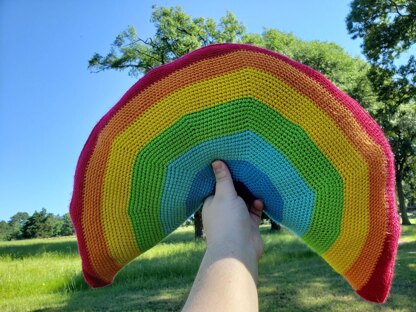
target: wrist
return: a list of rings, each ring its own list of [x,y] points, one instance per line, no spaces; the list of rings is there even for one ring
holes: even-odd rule
[[[250,246],[246,244],[238,244],[230,242],[212,243],[208,242],[206,252],[204,256],[209,258],[211,262],[215,262],[220,261],[226,259],[235,259],[244,264],[251,274],[254,280],[257,280],[258,262],[258,258],[255,249]]]

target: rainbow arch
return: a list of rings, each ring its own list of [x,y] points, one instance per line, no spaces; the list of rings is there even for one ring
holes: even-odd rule
[[[76,231],[85,279],[93,288],[110,284],[119,270],[136,257],[156,244],[189,217],[213,189],[213,176],[208,167],[214,159],[222,159],[228,164],[235,179],[245,183],[255,196],[265,201],[267,215],[291,229],[328,262],[331,267],[345,278],[359,295],[370,301],[384,302],[390,289],[400,228],[396,211],[394,189],[394,166],[392,152],[379,126],[356,102],[338,89],[322,75],[305,66],[273,52],[248,45],[222,44],[205,47],[150,72],[135,84],[123,97],[95,126],[83,149],[76,169],[74,189],[70,212]]]

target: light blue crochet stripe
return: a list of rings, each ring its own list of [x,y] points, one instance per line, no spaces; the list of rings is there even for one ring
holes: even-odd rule
[[[198,207],[204,198],[212,194],[213,188],[213,174],[208,178],[203,172],[215,159],[221,159],[229,163],[232,174],[244,183],[256,197],[261,198],[265,203],[265,212],[274,220],[288,227],[301,237],[308,229],[312,218],[315,195],[289,161],[257,134],[252,131],[244,131],[244,132],[212,139],[195,146],[168,164],[161,202],[161,220],[171,220],[163,224],[164,232],[168,234],[188,218]],[[271,188],[264,179],[258,179],[263,176],[267,177],[279,195],[273,195],[268,191],[259,192]],[[240,163],[236,166],[230,161],[245,161],[252,166],[244,170]],[[275,202],[277,196],[281,196],[281,203]],[[201,190],[195,194],[192,193],[196,188]],[[246,176],[250,171],[254,176]],[[248,141],[252,146],[246,146]],[[196,206],[191,207],[190,203]],[[170,209],[175,207],[180,209]],[[254,186],[257,182],[258,186]]]

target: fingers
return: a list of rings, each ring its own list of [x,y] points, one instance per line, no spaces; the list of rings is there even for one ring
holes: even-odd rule
[[[236,198],[238,195],[235,189],[231,174],[227,166],[223,161],[217,160],[212,163],[212,167],[215,175],[216,180],[216,184],[215,195],[224,198]],[[260,225],[262,212],[264,208],[264,204],[261,200],[257,199],[250,205],[249,213],[256,222]],[[204,204],[206,205],[209,201]]]
[[[228,168],[224,162],[217,160],[212,163],[212,167],[215,175],[216,181],[215,196],[219,196],[225,198],[233,198],[237,197],[237,193],[234,186],[231,174]]]
[[[260,225],[262,212],[264,208],[264,204],[261,200],[257,199],[253,202],[253,203],[250,208],[250,213],[255,220],[256,220],[259,225]]]

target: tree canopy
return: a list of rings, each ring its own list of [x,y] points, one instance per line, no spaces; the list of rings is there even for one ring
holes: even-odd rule
[[[340,88],[352,96],[365,107],[370,107],[375,100],[375,96],[371,89],[371,85],[366,73],[370,67],[367,63],[357,58],[352,58],[340,47],[336,44],[316,41],[309,42],[301,40],[292,34],[287,34],[274,29],[265,29],[262,34],[248,34],[244,25],[237,19],[233,13],[228,12],[217,22],[210,18],[199,17],[191,18],[179,7],[158,7],[154,6],[151,20],[156,30],[154,35],[150,38],[141,38],[137,33],[135,28],[132,24],[119,34],[111,45],[110,50],[105,56],[96,53],[90,58],[88,67],[93,72],[98,72],[106,70],[127,70],[130,76],[138,77],[155,67],[168,63],[198,48],[211,44],[229,42],[248,43],[267,48],[285,55],[309,66],[323,73]]]
[[[151,21],[154,25],[156,29],[155,35],[151,38],[144,39],[139,37],[134,26],[130,25],[127,29],[119,34],[114,41],[111,47],[110,52],[103,56],[97,53],[89,60],[89,68],[95,71],[100,71],[108,69],[123,70],[128,69],[131,76],[138,77],[140,74],[145,73],[155,67],[169,62],[196,49],[213,43],[234,42],[240,42],[243,34],[245,33],[245,28],[235,17],[231,12],[227,12],[226,16],[222,17],[218,24],[211,18],[191,18],[178,6],[169,8],[153,6],[153,10]]]
[[[364,53],[372,63],[391,66],[396,60],[413,46],[416,39],[416,2],[413,0],[353,0],[350,6],[351,10],[347,17],[347,29],[352,35],[352,39],[363,38],[362,48]],[[404,66],[408,64],[414,69],[415,63],[414,55],[408,55],[407,60]],[[413,78],[415,73],[413,69]]]
[[[371,113],[382,127],[393,149],[395,156],[396,182],[403,224],[410,224],[406,210],[403,182],[409,196],[414,196],[409,186],[414,185],[416,156],[416,61],[414,56],[416,39],[416,2],[412,0],[354,0],[351,4],[351,10],[346,20],[348,30],[354,39],[359,38],[363,39],[362,48],[364,54],[371,65],[368,76],[377,95],[378,103],[371,108]]]

